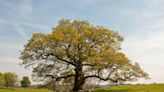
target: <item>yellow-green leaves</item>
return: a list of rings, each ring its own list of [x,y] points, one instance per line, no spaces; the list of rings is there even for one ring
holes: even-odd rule
[[[55,31],[53,35],[51,35],[55,38],[53,39],[60,40],[62,41],[65,37],[63,33],[62,35],[62,33],[57,31],[56,33]]]
[[[43,45],[47,44],[46,43],[46,35],[45,35],[41,33],[36,33],[35,35],[34,33],[32,37],[27,44],[25,46],[25,50],[30,50],[31,48],[31,50],[43,48]]]
[[[132,64],[123,52],[120,51],[121,47],[121,42],[123,41],[123,37],[118,33],[113,31],[113,30],[106,28],[102,26],[96,26],[92,25],[87,21],[79,20],[71,21],[66,19],[62,19],[58,24],[55,28],[54,26],[52,33],[48,34],[38,33],[33,34],[32,38],[29,41],[25,46],[25,47],[21,54],[21,59],[23,60],[23,64],[31,65],[36,64],[37,67],[34,67],[36,75],[38,76],[48,74],[52,74],[56,76],[60,76],[58,75],[64,76],[71,75],[71,78],[67,78],[70,80],[66,80],[69,82],[73,80],[72,74],[75,74],[79,68],[79,75],[80,73],[79,78],[84,77],[84,75],[92,74],[96,73],[95,76],[99,72],[104,73],[101,71],[105,71],[105,72],[109,71],[112,77],[113,76],[114,76],[113,82],[117,78],[119,79],[126,77],[130,74],[135,74],[133,73],[137,74],[132,76],[139,77],[149,76],[136,64]],[[104,76],[100,76],[96,78],[103,77]],[[112,80],[113,77],[108,78]],[[84,68],[86,72],[83,71]],[[119,78],[118,77],[118,76],[115,75],[119,75]]]
[[[35,55],[39,54],[36,52],[47,51],[54,54],[58,55],[62,58],[65,58],[69,60],[75,60],[70,62],[74,62],[76,61],[82,62],[86,62],[94,63],[98,65],[102,63],[103,62],[122,62],[127,61],[125,57],[126,56],[119,55],[118,53],[120,46],[120,42],[121,42],[123,38],[118,33],[113,31],[110,29],[105,28],[101,26],[95,26],[91,25],[88,21],[79,20],[71,21],[66,19],[62,19],[58,24],[57,27],[53,27],[53,31],[51,34],[35,33],[29,41],[25,46],[24,53],[24,57],[28,56],[29,57],[34,57],[31,55]]]

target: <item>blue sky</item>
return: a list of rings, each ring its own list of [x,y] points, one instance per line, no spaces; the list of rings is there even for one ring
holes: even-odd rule
[[[95,25],[102,25],[106,27],[110,28],[118,32],[125,37],[125,41],[122,44],[122,48],[123,50],[131,60],[135,62],[139,62],[141,66],[144,70],[150,74],[151,80],[144,80],[138,81],[144,83],[151,83],[155,82],[160,83],[164,83],[164,32],[164,0],[0,0],[0,72],[4,72],[11,71],[16,72],[21,77],[24,75],[31,75],[30,69],[25,69],[18,64],[21,62],[18,58],[20,54],[19,52],[23,47],[23,45],[28,41],[26,40],[30,39],[32,34],[37,32],[50,33],[57,23],[62,18],[74,20],[75,19],[80,19],[87,20]]]

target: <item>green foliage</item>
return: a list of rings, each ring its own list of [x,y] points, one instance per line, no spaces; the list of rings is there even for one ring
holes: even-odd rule
[[[95,89],[95,91],[93,92],[164,92],[164,84],[146,84],[144,85],[134,85],[120,86],[111,87],[103,88],[99,88]]]
[[[18,81],[18,77],[15,73],[9,72],[5,73],[4,74],[5,86],[8,87],[10,87],[15,86]]]
[[[41,81],[53,79],[57,85],[57,82],[62,83],[69,82],[75,83],[74,86],[75,91],[82,89],[83,85],[87,79],[94,78],[105,81],[109,80],[110,81],[114,82],[131,81],[137,80],[137,78],[148,78],[148,74],[143,71],[137,63],[132,63],[121,50],[121,42],[123,41],[123,37],[120,34],[102,26],[97,26],[91,25],[88,21],[80,20],[71,21],[66,19],[61,19],[63,20],[59,21],[57,26],[53,28],[53,32],[49,34],[37,33],[33,34],[32,38],[28,42],[21,53],[20,59],[23,59],[23,64],[27,67],[32,66],[34,67],[33,72],[34,77]]]
[[[29,77],[25,76],[24,76],[22,81],[21,79],[21,86],[26,88],[30,86],[31,82],[30,83]]]
[[[0,74],[0,86],[4,86],[5,83],[4,76],[1,72]]]

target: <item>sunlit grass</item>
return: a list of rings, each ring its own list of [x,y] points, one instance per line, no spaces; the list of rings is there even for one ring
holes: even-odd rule
[[[145,84],[143,85],[133,85],[123,86],[109,87],[103,89],[99,88],[96,89],[95,92],[164,92],[164,84],[146,84],[148,85]]]
[[[27,88],[0,88],[0,92],[54,92],[46,89],[41,89]]]
[[[112,87],[100,88],[96,88],[94,92],[164,92],[164,84],[145,84],[143,85],[135,85],[119,86]],[[47,89],[42,89],[26,88],[7,88],[9,89],[5,88],[0,88],[0,92],[54,92]]]

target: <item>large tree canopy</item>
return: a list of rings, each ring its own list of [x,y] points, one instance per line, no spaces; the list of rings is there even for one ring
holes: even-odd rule
[[[123,37],[118,34],[118,33],[104,27],[91,25],[88,21],[79,20],[71,21],[66,19],[62,19],[64,20],[59,21],[58,25],[53,29],[52,33],[48,34],[39,33],[35,33],[26,45],[25,45],[20,57],[23,61],[23,64],[28,67],[29,66],[33,66],[33,75],[38,79],[42,81],[52,79],[54,83],[63,83],[73,81],[73,91],[77,91],[83,88],[83,85],[87,79],[92,78],[96,78],[100,80],[106,81],[108,80],[113,82],[124,81],[130,81],[135,80],[138,78],[148,78],[148,74],[143,71],[137,63],[132,63],[121,51],[120,43],[123,41]]]

